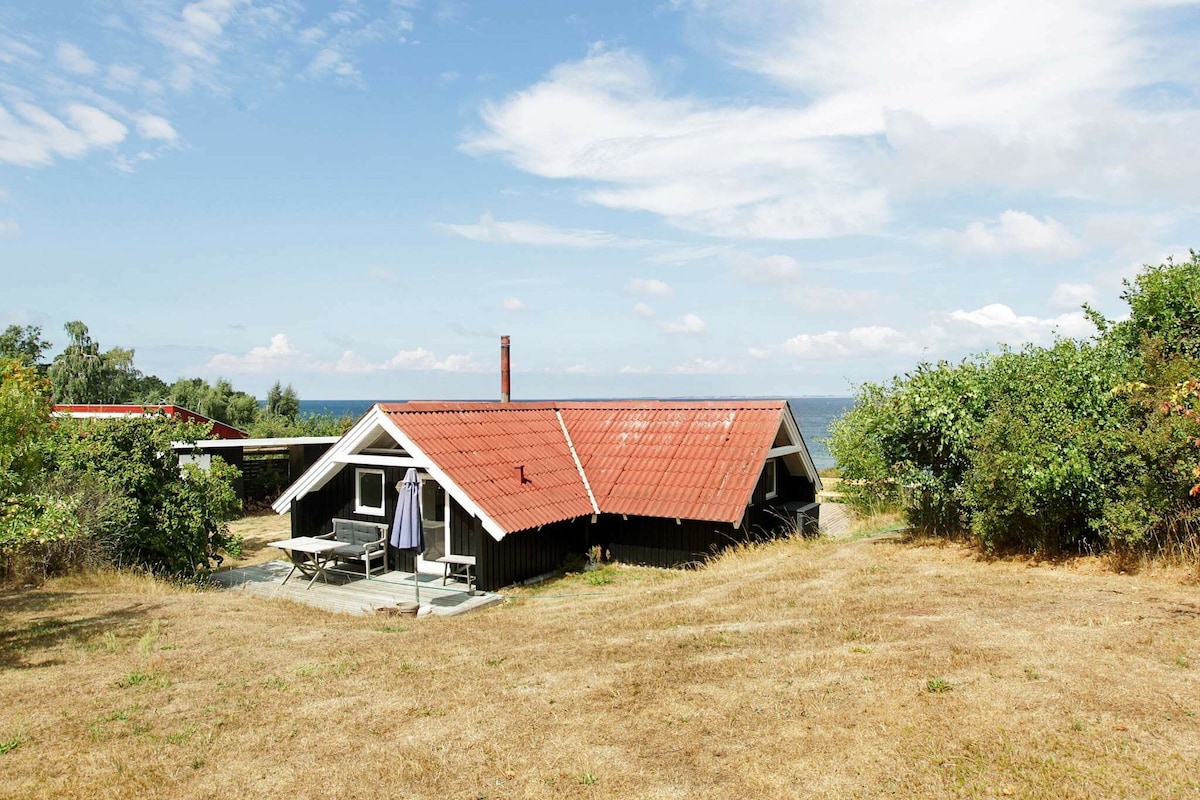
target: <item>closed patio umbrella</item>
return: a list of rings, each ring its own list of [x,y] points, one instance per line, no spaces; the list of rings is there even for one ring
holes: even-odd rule
[[[399,496],[395,518],[393,522],[390,540],[392,546],[400,550],[411,550],[414,555],[413,578],[417,605],[420,603],[415,556],[424,549],[424,539],[420,498],[420,482],[415,468],[409,468],[399,488]]]

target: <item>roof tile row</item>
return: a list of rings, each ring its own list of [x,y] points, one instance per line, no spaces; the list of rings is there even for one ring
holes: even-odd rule
[[[587,490],[571,452],[572,443],[600,512],[735,522],[742,517],[781,422],[784,401],[609,401],[558,403],[410,403],[381,405],[381,409],[490,517],[506,531],[521,530],[594,513]],[[525,482],[520,482],[518,467],[523,467]],[[563,435],[564,424],[571,440]]]

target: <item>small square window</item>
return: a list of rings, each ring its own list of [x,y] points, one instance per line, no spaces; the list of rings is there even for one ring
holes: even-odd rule
[[[358,468],[355,472],[356,484],[355,513],[385,516],[384,470]]]
[[[777,483],[776,462],[774,459],[770,459],[765,462],[762,481],[764,486],[766,499],[771,499],[777,497]]]

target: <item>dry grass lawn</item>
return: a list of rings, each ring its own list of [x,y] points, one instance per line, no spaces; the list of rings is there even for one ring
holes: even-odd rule
[[[231,533],[242,537],[243,541],[242,555],[236,559],[227,557],[222,567],[227,568],[231,566],[241,567],[283,558],[282,551],[269,546],[269,542],[291,538],[290,514],[278,515],[271,512],[244,517],[231,523],[230,528]]]
[[[737,552],[695,573],[618,567],[517,593],[502,607],[454,618],[351,618],[220,591],[188,591],[136,577],[93,576],[0,595],[0,796],[50,798],[371,798],[1200,797],[1200,591],[1186,573],[1163,570],[1120,576],[1089,560],[1056,565],[984,560],[958,546],[907,542],[890,537],[778,543]]]

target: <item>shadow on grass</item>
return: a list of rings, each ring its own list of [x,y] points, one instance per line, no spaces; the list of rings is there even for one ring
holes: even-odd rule
[[[70,592],[34,591],[0,591],[0,669],[32,669],[58,664],[61,660],[43,657],[61,646],[72,642],[87,645],[106,636],[112,641],[143,633],[150,618],[156,615],[162,605],[158,603],[139,603],[114,611],[75,618],[67,606],[80,597]],[[37,615],[35,619],[24,620],[20,617]]]

